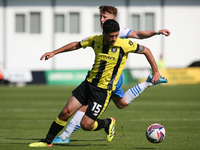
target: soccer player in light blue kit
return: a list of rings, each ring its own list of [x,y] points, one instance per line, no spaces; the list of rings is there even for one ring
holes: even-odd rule
[[[136,98],[148,87],[155,85],[153,80],[152,82],[152,75],[149,75],[146,81],[139,84],[131,88],[124,93],[123,89],[122,88],[123,80],[123,76],[121,75],[116,87],[116,89],[112,98],[113,101],[118,108],[121,109],[126,107]],[[59,136],[54,139],[52,143],[68,143],[70,142],[69,138],[73,132],[80,128],[80,122],[88,106],[84,106],[78,110],[74,116],[70,121],[64,132]],[[118,36],[121,38],[134,38],[141,39],[148,38],[152,36],[161,34],[166,36],[170,36],[170,31],[166,29],[162,29],[158,31],[136,31],[120,26],[120,31]],[[117,10],[115,7],[111,6],[101,6],[99,7],[100,13],[100,17],[101,27],[103,27],[104,22],[108,19],[113,19],[115,20],[117,14]],[[162,83],[166,83],[167,81],[165,78],[161,77],[159,82],[155,83],[157,84]],[[121,103],[122,98],[124,103]]]

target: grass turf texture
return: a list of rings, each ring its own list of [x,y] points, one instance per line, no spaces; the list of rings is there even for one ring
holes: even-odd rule
[[[200,145],[199,138],[200,140],[200,85],[163,86],[161,85],[156,85],[144,91],[143,94],[133,101],[127,108],[120,110],[111,102],[106,111],[101,118],[114,117],[116,120],[116,135],[111,143],[107,142],[104,130],[89,132],[80,129],[73,134],[70,139],[72,141],[68,144],[54,144],[54,146],[50,148],[35,148],[38,149],[44,149],[59,150],[63,149],[72,150],[100,150],[105,149],[114,150],[143,149],[158,150],[156,149],[171,150],[188,150],[199,149]],[[0,150],[23,150],[34,149],[29,147],[29,143],[35,142],[45,137],[51,124],[55,119],[65,105],[74,87],[35,85],[27,85],[29,86],[19,88],[13,87],[8,87],[0,86]],[[146,129],[151,123],[160,123],[165,127],[167,135],[163,142],[156,144],[151,143],[147,140],[145,135]],[[128,86],[123,86],[124,92],[133,85]]]

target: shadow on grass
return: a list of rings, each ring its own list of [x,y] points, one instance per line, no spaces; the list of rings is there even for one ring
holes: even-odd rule
[[[92,141],[107,141],[104,139],[97,139],[95,140],[70,140],[70,142],[79,142]]]
[[[147,149],[157,149],[155,148],[144,148],[140,147],[136,147],[132,149],[140,149],[138,150],[142,149],[140,150]]]
[[[53,144],[53,146],[61,146],[74,147],[87,146],[107,146],[107,144],[83,144],[77,145],[73,144],[69,143],[71,144]]]
[[[53,146],[61,146],[76,147],[91,146],[109,146],[106,144],[96,144],[95,142],[101,141],[105,141],[105,139],[98,139],[94,140],[70,140],[70,143],[63,143],[53,144]],[[32,138],[7,138],[5,139],[13,140],[17,140],[28,141],[33,140],[35,142],[39,141],[42,139]],[[137,147],[133,147],[130,149],[143,150],[147,150],[149,149],[152,150],[157,148],[154,148],[150,147],[152,148]],[[0,143],[1,144],[29,144],[29,142],[25,143],[22,142],[18,143],[14,142],[10,142],[8,143]],[[86,144],[88,143],[83,144],[82,142],[92,142],[90,141],[94,141],[94,144]]]
[[[85,142],[96,141],[96,142],[99,141],[105,141],[105,139],[100,139],[98,140],[71,140],[70,143],[63,143],[53,144],[53,146],[63,146],[72,147],[76,147],[91,146],[107,146],[107,144],[95,144],[96,143],[94,142],[94,144],[87,144],[88,143],[84,144],[80,142]],[[15,142],[14,141],[18,140],[24,141],[28,141],[33,140],[35,142],[40,141],[41,139],[25,138],[5,138],[9,140],[14,140],[12,141],[14,142],[3,143],[0,143],[1,144],[9,145],[14,144],[12,145],[19,144],[17,145],[22,144],[30,144],[30,142],[21,142],[17,143]],[[81,143],[78,143],[79,142]]]
[[[41,140],[42,139],[38,139],[34,138],[36,139],[32,138],[6,138],[4,139],[13,140],[35,140],[36,142]],[[105,141],[105,139],[99,139],[95,140],[70,140],[70,144],[72,142],[78,142],[91,141]]]
[[[4,139],[13,140],[33,140],[38,141],[42,139],[37,139],[29,138],[31,139],[27,138],[6,138]]]

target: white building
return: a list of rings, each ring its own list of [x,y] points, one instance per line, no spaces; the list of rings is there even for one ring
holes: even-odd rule
[[[156,30],[166,28],[171,31],[171,35],[168,38],[160,35],[148,39],[140,40],[131,39],[150,48],[157,60],[162,52],[169,68],[179,67],[186,67],[194,61],[200,59],[200,51],[198,43],[200,40],[200,0],[0,0],[0,68],[7,69],[28,69],[32,70],[71,69],[90,69],[94,60],[94,54],[90,48],[82,49],[76,51],[58,55],[52,59],[45,62],[39,60],[42,54],[48,51],[51,51],[73,41],[79,41],[82,39],[91,35],[100,34],[101,30],[99,26],[99,11],[98,7],[101,5],[110,5],[118,7],[118,15],[117,19],[120,25],[136,30]],[[147,68],[149,65],[144,56],[132,54],[129,57],[126,68]]]

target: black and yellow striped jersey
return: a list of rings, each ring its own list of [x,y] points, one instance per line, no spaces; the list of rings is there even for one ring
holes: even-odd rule
[[[123,70],[127,61],[128,53],[133,53],[137,51],[139,47],[137,43],[132,41],[128,39],[123,39],[117,38],[117,39],[114,45],[104,45],[103,42],[103,35],[95,35],[97,36],[92,36],[84,39],[79,43],[83,48],[90,47],[92,47],[95,53],[95,61],[93,65],[93,67],[88,73],[87,77],[87,81],[92,83],[101,88],[111,90],[115,90],[116,86],[116,85]]]

